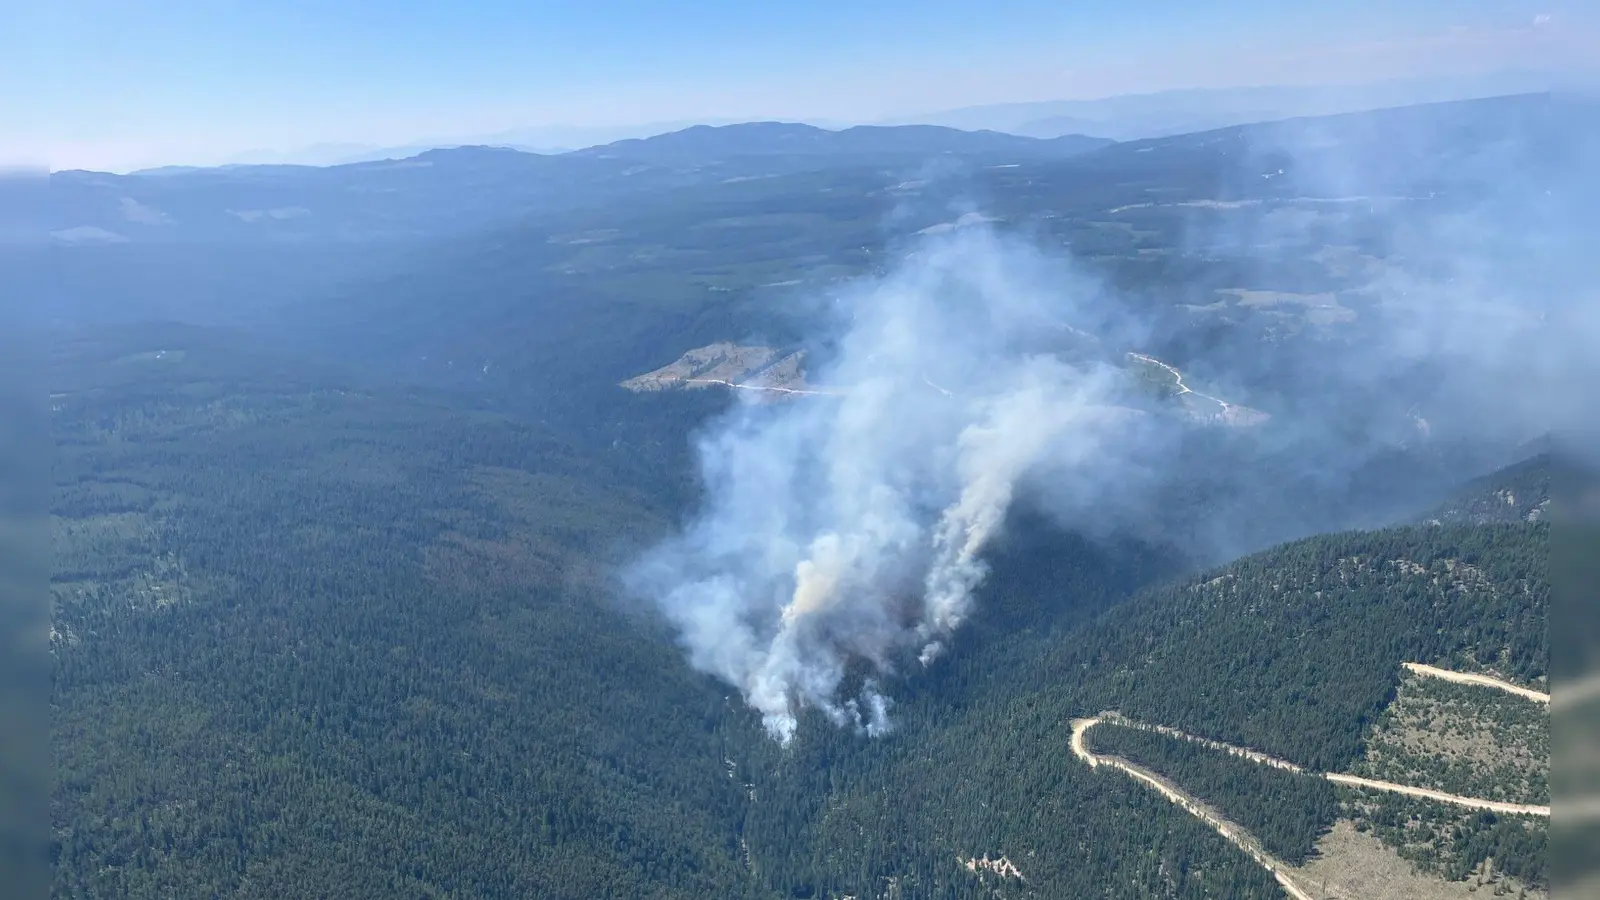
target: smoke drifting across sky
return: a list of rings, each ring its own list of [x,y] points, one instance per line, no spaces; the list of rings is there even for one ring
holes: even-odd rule
[[[973,592],[987,574],[982,555],[1021,492],[1073,528],[1137,528],[1214,560],[1315,531],[1381,524],[1420,510],[1424,498],[1506,459],[1509,446],[1580,422],[1594,410],[1566,394],[1596,379],[1595,259],[1582,236],[1594,234],[1593,130],[1563,107],[1512,104],[1309,129],[1290,124],[1256,134],[1254,151],[1235,154],[1239,191],[1198,202],[1171,202],[1175,216],[1200,208],[1187,253],[1226,264],[1232,282],[1167,286],[1175,297],[1149,322],[1135,322],[1103,288],[1023,242],[977,226],[925,237],[890,275],[859,284],[838,303],[831,352],[809,374],[835,395],[773,404],[742,402],[705,431],[698,446],[706,497],[698,517],[630,569],[631,588],[653,599],[679,631],[693,665],[738,687],[777,740],[789,741],[804,707],[872,735],[891,728],[881,677],[936,660],[946,637],[974,613]],[[1180,363],[1227,385],[1229,399],[1265,399],[1274,418],[1263,430],[1197,433],[1178,416],[1134,411],[1120,352],[1168,340],[1181,347],[1218,294],[1302,278],[1321,284],[1342,314],[1326,321],[1238,303],[1230,326]],[[1327,274],[1294,276],[1320,257]],[[1314,294],[1271,294],[1292,305]]]
[[[930,664],[941,650],[940,642],[971,613],[972,591],[986,574],[980,553],[1002,524],[1020,479],[1041,460],[1099,459],[1144,418],[1110,403],[1120,374],[1102,363],[1073,362],[1026,348],[1040,334],[1072,321],[1073,289],[1046,291],[1043,259],[985,229],[967,228],[927,240],[893,275],[860,286],[840,304],[845,320],[834,358],[812,373],[814,381],[839,388],[837,396],[778,404],[742,403],[704,437],[699,447],[708,495],[704,512],[681,535],[659,548],[631,573],[681,631],[693,665],[737,685],[780,742],[792,737],[801,705],[874,735],[888,729],[888,703],[869,675],[857,698],[839,698],[851,660],[864,660],[877,675],[914,653]]]

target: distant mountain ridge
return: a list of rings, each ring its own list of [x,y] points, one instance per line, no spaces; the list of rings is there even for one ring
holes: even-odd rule
[[[197,167],[168,166],[129,175],[73,170],[51,173],[45,192],[32,185],[0,183],[0,235],[8,243],[101,244],[156,241],[355,240],[425,237],[477,227],[529,213],[599,203],[626,194],[845,165],[915,167],[930,158],[1065,159],[1111,145],[1112,141],[1075,135],[1048,140],[930,126],[862,126],[834,131],[803,124],[769,122],[722,126],[697,126],[649,138],[628,140],[551,156],[503,146],[473,145],[425,150],[407,158],[356,162],[326,167],[282,164]]]
[[[855,126],[935,125],[967,130],[990,130],[1040,139],[1078,133],[1123,141],[1203,130],[1238,123],[1351,112],[1382,107],[1584,87],[1582,77],[1541,72],[1503,71],[1471,76],[1390,80],[1361,85],[1275,86],[1182,89],[1084,99],[993,103],[862,121],[840,121],[807,117],[806,124],[837,132]],[[548,156],[679,131],[698,125],[725,126],[746,123],[751,120],[722,117],[602,125],[553,124],[517,127],[491,133],[426,137],[394,143],[323,142],[290,150],[259,149],[237,154],[220,165],[282,164],[328,166],[410,157],[427,150],[483,145],[504,146]]]
[[[1388,107],[1467,100],[1586,87],[1581,81],[1548,73],[1509,71],[1462,77],[1390,80],[1371,84],[1303,86],[1271,85],[1216,89],[1182,89],[1081,100],[1062,100],[979,105],[896,118],[893,123],[930,123],[965,129],[991,129],[1014,134],[1044,137],[1076,132],[1124,141],[1203,131],[1240,123],[1270,121],[1297,117],[1334,115]]]
[[[986,130],[968,131],[943,126],[910,124],[890,126],[864,125],[834,130],[799,123],[770,121],[718,126],[700,125],[651,137],[618,141],[565,154],[569,156],[687,161],[726,156],[804,154],[965,154],[1022,152],[1044,156],[1065,157],[1111,145],[1115,141],[1083,135],[1066,135],[1049,139],[1027,137]]]
[[[1559,119],[1593,110],[1593,100],[1543,93],[1242,125],[1212,131],[1123,143],[1077,134],[1045,139],[986,130],[968,131],[937,125],[857,126],[834,130],[799,123],[759,122],[717,126],[702,125],[550,156],[505,146],[475,145],[425,150],[413,156],[324,167],[297,165],[243,165],[208,168],[164,167],[131,176],[77,170],[52,173],[45,179],[0,181],[0,243],[69,245],[164,242],[350,241],[427,238],[487,227],[529,214],[588,206],[649,192],[833,168],[889,167],[910,171],[931,160],[956,158],[983,165],[1037,164],[1082,159],[1127,167],[1129,154],[1241,135],[1272,138],[1323,126],[1416,127],[1454,136],[1499,128],[1503,117]],[[1152,157],[1139,163],[1164,167],[1167,161]]]

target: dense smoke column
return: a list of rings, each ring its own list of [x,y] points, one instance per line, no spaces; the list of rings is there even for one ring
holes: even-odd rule
[[[1214,562],[1310,533],[1410,521],[1462,481],[1508,463],[1530,439],[1593,419],[1577,396],[1598,381],[1595,219],[1600,134],[1592,100],[1484,106],[1260,126],[1239,132],[1213,196],[1139,205],[1191,219],[1180,257],[1226,279],[1158,284],[1162,296],[1114,298],[1057,262],[972,224],[925,237],[890,276],[860,284],[838,302],[839,321],[812,336],[832,354],[807,372],[830,396],[738,406],[704,433],[697,446],[707,498],[697,519],[631,569],[632,587],[653,599],[678,629],[693,665],[738,687],[778,740],[791,738],[802,706],[873,733],[888,728],[881,676],[847,698],[840,693],[863,669],[877,676],[938,659],[948,634],[979,614],[972,595],[987,573],[982,556],[1019,491],[1072,530],[1132,534]],[[1129,410],[1129,351],[1197,392]],[[1231,411],[1219,398],[1261,410],[1266,426],[1182,421],[1205,403]]]
[[[924,243],[899,272],[846,296],[836,355],[812,374],[837,395],[775,404],[742,403],[704,435],[697,446],[708,496],[700,517],[631,570],[632,586],[653,598],[679,630],[694,665],[737,686],[777,740],[792,738],[800,707],[816,708],[837,723],[875,734],[887,731],[889,702],[870,678],[855,698],[840,697],[848,666],[859,660],[881,675],[914,656],[931,665],[947,636],[973,614],[972,593],[987,573],[980,554],[1003,522],[1019,481],[1040,462],[1097,458],[1096,448],[1131,419],[1107,407],[1114,376],[1100,364],[1068,361],[1037,349],[1041,331],[1065,331],[1077,305],[1072,283],[1045,278],[1041,259],[983,229],[965,229]]]

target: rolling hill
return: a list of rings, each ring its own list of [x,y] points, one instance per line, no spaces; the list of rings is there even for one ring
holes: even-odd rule
[[[848,156],[871,162],[890,162],[897,157],[984,156],[1008,156],[1020,158],[1065,158],[1111,145],[1112,140],[1071,134],[1043,139],[984,130],[966,131],[934,125],[854,126],[834,131],[800,123],[763,122],[718,126],[702,125],[652,137],[624,140],[571,152],[574,157],[636,160],[656,163],[704,166],[728,159],[755,156],[767,157]]]
[[[650,138],[627,140],[552,156],[487,145],[432,149],[408,157],[331,166],[255,165],[160,170],[124,175],[83,171],[54,172],[42,177],[0,180],[4,211],[0,231],[7,243],[98,244],[136,242],[322,241],[363,242],[459,233],[532,214],[595,204],[646,191],[816,169],[841,163],[914,169],[926,159],[939,157],[1061,159],[1107,146],[1111,141],[1074,135],[1045,140],[988,132],[968,132],[934,126],[861,126],[836,132],[805,125],[774,122],[695,127]]]

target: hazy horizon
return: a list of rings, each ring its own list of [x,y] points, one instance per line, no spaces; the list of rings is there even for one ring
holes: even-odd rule
[[[625,0],[573,11],[492,3],[454,10],[406,4],[219,8],[185,0],[135,14],[102,0],[67,0],[24,13],[23,26],[0,40],[0,76],[31,89],[7,92],[0,102],[7,128],[0,142],[0,164],[125,171],[171,165],[209,165],[285,159],[319,148],[332,151],[492,142],[566,149],[702,123],[782,119],[830,126],[927,121],[971,107],[1109,98],[1191,89],[1362,86],[1423,79],[1473,79],[1517,72],[1585,83],[1600,77],[1600,64],[1587,52],[1600,34],[1600,17],[1572,2],[1366,4],[1333,12],[1281,8],[1243,0],[1201,10],[1167,2],[1153,28],[1150,9],[1095,3],[1068,10],[1032,3],[984,13],[952,7],[887,3],[866,11],[835,2],[788,11],[702,5],[697,16],[674,16]]]

